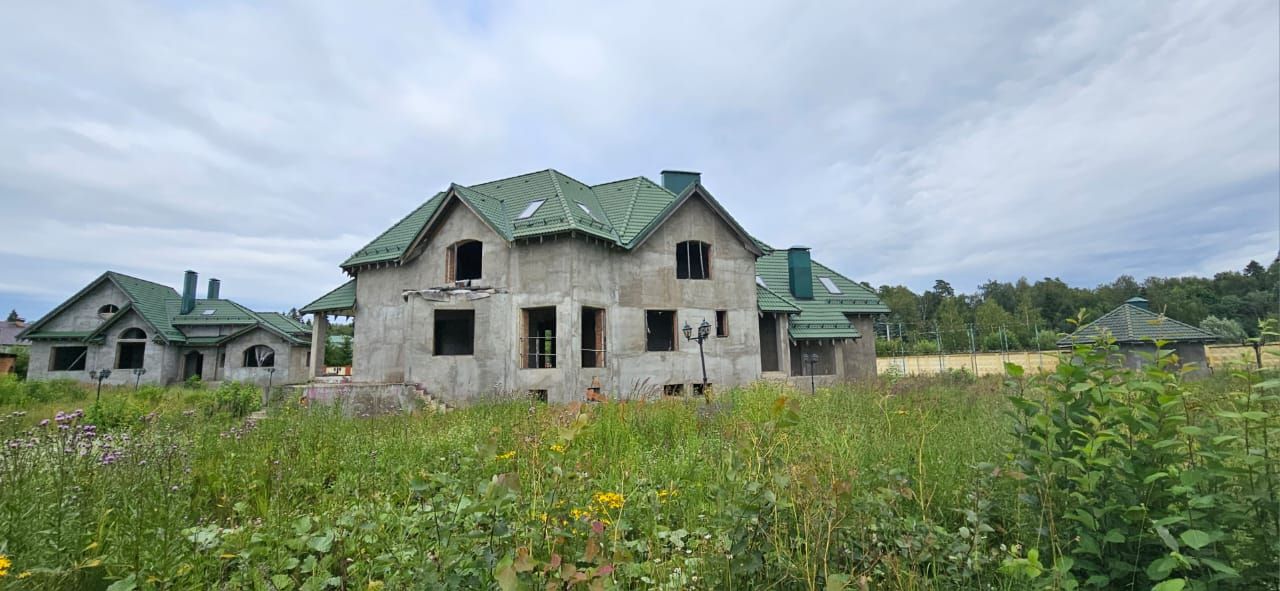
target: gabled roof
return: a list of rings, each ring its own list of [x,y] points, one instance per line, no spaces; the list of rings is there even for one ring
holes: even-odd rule
[[[762,285],[757,284],[757,301],[759,310],[766,312],[777,312],[796,313],[801,312],[801,309],[786,298],[776,293],[769,288]]]
[[[1106,332],[1119,343],[1147,343],[1157,340],[1172,342],[1216,342],[1219,338],[1212,333],[1151,311],[1146,306],[1146,299],[1132,298],[1123,304],[1097,319],[1080,327],[1071,335],[1062,338],[1056,343],[1061,347],[1068,347],[1077,344],[1093,343]]]
[[[352,279],[318,298],[300,309],[299,312],[303,314],[321,312],[346,311],[353,310],[355,306],[356,292],[356,279]]]
[[[197,300],[194,308],[189,314],[181,314],[181,296],[171,287],[111,271],[107,271],[77,293],[23,331],[18,337],[35,340],[73,340],[88,341],[98,339],[107,328],[131,311],[137,313],[154,331],[154,336],[163,342],[189,344],[190,340],[179,327],[193,325],[242,325],[249,327],[263,325],[293,341],[304,343],[308,341],[298,336],[302,333],[310,334],[310,328],[276,313],[257,313],[229,299]],[[105,281],[111,282],[123,292],[129,301],[110,318],[91,331],[45,331],[40,328]],[[282,322],[274,316],[282,316],[287,322]]]
[[[459,203],[472,211],[506,241],[571,232],[596,238],[626,249],[635,248],[681,205],[695,194],[704,199],[740,236],[749,249],[755,245],[743,229],[702,185],[694,185],[677,196],[651,180],[641,177],[590,186],[555,170],[550,169],[470,186],[454,185],[435,195],[342,263],[342,267],[349,270],[373,263],[400,263],[414,256],[415,247],[424,240],[431,227],[442,218],[449,203]]]
[[[764,283],[764,291],[769,295],[761,296],[762,292],[758,285],[758,303],[762,311],[773,311],[764,306],[777,306],[772,299],[777,298],[798,309],[800,314],[792,314],[789,325],[789,336],[793,339],[857,338],[862,336],[846,315],[863,315],[889,313],[889,308],[883,304],[875,293],[864,286],[815,261],[810,261],[814,298],[810,300],[797,299],[789,292],[789,274],[787,266],[788,251],[775,249],[762,242],[756,241],[766,252],[757,261],[757,274]],[[822,282],[823,277],[829,280],[840,290],[840,294],[831,294]]]

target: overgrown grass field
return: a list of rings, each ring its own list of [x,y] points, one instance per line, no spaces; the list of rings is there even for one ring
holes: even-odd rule
[[[1188,384],[1169,370],[1136,374],[1084,357],[1050,377],[975,380],[962,374],[819,390],[816,396],[766,384],[720,394],[713,404],[687,400],[556,406],[510,402],[480,405],[452,412],[356,419],[287,401],[258,423],[245,421],[259,396],[255,388],[105,390],[100,404],[78,386],[0,383],[0,589],[818,589],[1241,588],[1275,587],[1275,475],[1276,436],[1263,376],[1248,374]],[[1140,392],[1179,397],[1197,410],[1245,413],[1191,436],[1177,430],[1197,423],[1157,402],[1153,431],[1132,423],[1113,440],[1087,431],[1127,424],[1107,395],[1138,409]],[[1177,499],[1148,494],[1146,514],[1134,518],[1131,506],[1095,513],[1125,495],[1107,488],[1145,480],[1158,471],[1157,486],[1200,473]],[[1216,526],[1191,500],[1209,493],[1231,532]],[[1250,442],[1220,441],[1238,422]],[[1134,569],[1106,569],[1107,557],[1139,562]],[[1101,548],[1080,547],[1095,529]],[[1138,462],[1115,472],[1121,454]]]

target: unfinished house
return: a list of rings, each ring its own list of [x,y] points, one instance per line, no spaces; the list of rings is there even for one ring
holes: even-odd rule
[[[805,372],[792,362],[798,351],[821,351],[824,361],[817,369],[835,379],[872,374],[875,368],[870,316],[888,310],[865,288],[809,260],[807,248],[777,251],[754,240],[700,182],[699,173],[663,171],[661,184],[639,177],[589,186],[553,169],[471,186],[454,185],[432,197],[340,265],[353,279],[300,309],[314,315],[313,343],[323,343],[328,315],[355,317],[352,381],[373,384],[412,384],[447,402],[460,403],[497,393],[554,401],[580,400],[594,393],[617,399],[700,393],[702,377],[698,344],[685,336],[706,321],[711,332],[703,344],[708,384],[727,387]]]
[[[256,312],[220,296],[220,281],[210,278],[205,299],[196,298],[198,274],[187,270],[181,294],[168,286],[108,271],[18,335],[30,342],[29,379],[69,379],[91,382],[90,371],[111,369],[107,384],[167,384],[194,378],[211,383],[225,380],[282,384],[303,382],[309,379],[310,328],[280,313]]]

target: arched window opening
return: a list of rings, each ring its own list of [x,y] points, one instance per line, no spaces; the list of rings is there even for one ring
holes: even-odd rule
[[[475,240],[463,240],[449,246],[447,250],[446,273],[446,280],[452,282],[481,279],[482,273],[482,263],[483,243]]]
[[[677,279],[710,279],[710,261],[709,254],[711,245],[700,241],[685,241],[677,244],[676,261]]]
[[[244,367],[274,367],[274,350],[266,345],[256,345],[245,350],[243,364]]]
[[[98,309],[97,313],[101,319],[105,320],[110,318],[118,312],[119,310],[118,306],[111,304],[107,304],[102,306]]]
[[[139,369],[145,367],[146,340],[148,335],[142,330],[133,326],[121,332],[117,340],[116,369]]]
[[[125,340],[145,340],[147,337],[146,333],[141,329],[135,327],[124,330],[118,339]]]

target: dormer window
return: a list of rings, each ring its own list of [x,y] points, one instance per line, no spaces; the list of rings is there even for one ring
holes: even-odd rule
[[[710,279],[709,257],[710,244],[698,241],[685,241],[677,244],[676,263],[677,279]]]
[[[446,265],[446,282],[454,282],[480,279],[482,275],[482,265],[483,243],[473,240],[462,240],[448,247]]]
[[[100,307],[97,312],[98,316],[102,319],[105,320],[109,319],[116,314],[119,310],[118,306],[111,304],[107,304]]]

